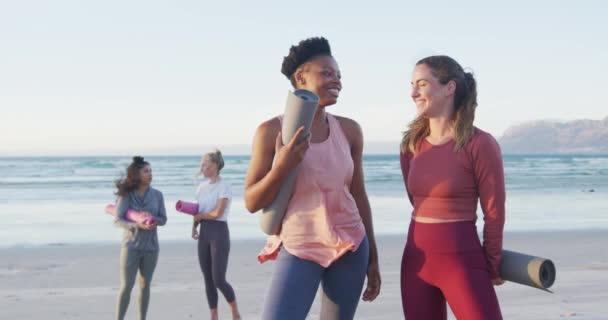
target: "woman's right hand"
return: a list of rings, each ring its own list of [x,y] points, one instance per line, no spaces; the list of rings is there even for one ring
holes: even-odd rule
[[[296,132],[287,145],[283,145],[281,132],[278,133],[275,143],[275,153],[274,166],[283,170],[290,171],[298,165],[303,159],[305,154],[309,147],[309,141],[308,137],[303,137],[305,128],[302,125]],[[302,141],[298,143],[301,139]]]
[[[154,230],[156,228],[156,224],[148,224],[143,221],[141,221],[137,223],[138,228],[149,231]]]
[[[199,234],[195,226],[194,228],[193,226],[192,230],[192,234],[191,236],[193,240],[198,240],[199,238]]]

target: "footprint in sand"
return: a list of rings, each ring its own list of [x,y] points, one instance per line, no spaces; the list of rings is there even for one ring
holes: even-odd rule
[[[577,313],[575,312],[569,312],[565,313],[559,316],[562,317],[573,317],[577,315]]]
[[[608,264],[595,264],[587,267],[588,269],[593,270],[598,270],[603,271],[608,270]]]
[[[14,300],[12,301],[18,301],[16,302],[23,300],[19,297],[21,296],[13,295],[6,295],[5,298],[10,299]]]

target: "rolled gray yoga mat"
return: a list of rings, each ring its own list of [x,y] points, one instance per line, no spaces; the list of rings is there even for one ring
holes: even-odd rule
[[[304,126],[305,128],[302,141],[309,136],[313,118],[316,112],[319,101],[319,97],[311,91],[299,89],[288,93],[286,105],[282,123],[281,135],[283,145],[287,144],[293,137],[298,128]],[[260,217],[260,226],[263,232],[269,235],[273,235],[279,233],[289,200],[292,194],[299,168],[299,165],[290,173],[283,183],[278,193],[270,206],[264,208]]]
[[[541,289],[550,292],[548,288],[552,286],[556,277],[556,269],[554,264],[551,260],[539,257],[532,256],[508,250],[503,250],[500,271],[502,279],[513,282]]]

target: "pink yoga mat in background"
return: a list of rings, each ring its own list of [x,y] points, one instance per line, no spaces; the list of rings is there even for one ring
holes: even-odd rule
[[[126,214],[126,219],[129,221],[138,223],[141,222],[148,225],[156,224],[157,220],[152,216],[151,216],[145,212],[133,210],[129,209]],[[105,208],[105,212],[111,215],[116,216],[116,211],[115,213],[116,206],[113,204],[108,204]]]
[[[176,210],[180,212],[192,215],[194,215],[198,214],[198,204],[180,200],[176,202]]]

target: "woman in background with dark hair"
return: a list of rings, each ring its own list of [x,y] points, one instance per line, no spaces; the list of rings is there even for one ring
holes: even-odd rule
[[[232,198],[232,189],[230,183],[221,178],[220,172],[224,165],[223,155],[217,150],[203,156],[201,160],[200,172],[207,180],[201,183],[197,189],[196,196],[199,208],[199,213],[193,217],[192,238],[198,241],[198,255],[200,267],[203,274],[208,305],[211,312],[211,320],[218,320],[218,289],[221,291],[231,308],[233,320],[241,319],[233,287],[226,281],[226,274],[230,249],[230,238],[227,220]],[[197,229],[200,223],[200,234]]]
[[[126,177],[116,181],[117,197],[116,212],[117,216],[115,224],[124,229],[120,262],[121,284],[119,292],[117,310],[117,320],[124,319],[130,300],[130,296],[138,271],[140,288],[139,301],[139,320],[145,320],[150,298],[150,287],[153,274],[158,260],[159,248],[157,232],[157,226],[165,225],[167,219],[163,196],[161,192],[151,187],[152,177],[152,170],[149,163],[145,161],[142,157],[136,156],[128,167]],[[128,210],[133,210],[146,212],[155,219],[156,224],[136,223],[126,220],[126,214]]]
[[[370,206],[364,186],[362,163],[363,137],[360,126],[352,119],[332,115],[326,111],[327,107],[336,104],[342,87],[340,70],[331,53],[328,41],[323,38],[309,38],[290,48],[289,55],[283,59],[282,72],[289,80],[295,89],[305,89],[319,95],[319,104],[311,127],[309,139],[297,144],[302,134],[302,127],[298,130],[291,141],[284,146],[281,142],[282,115],[263,122],[257,129],[254,139],[252,155],[245,182],[245,201],[247,209],[252,213],[270,205],[290,171],[299,164],[300,170],[283,220],[280,234],[268,237],[267,244],[258,257],[261,262],[277,259],[265,304],[262,319],[267,320],[303,320],[307,315],[320,284],[324,288],[320,319],[353,319],[367,275],[368,283],[362,299],[368,302],[375,299],[380,289],[380,274]]]
[[[404,314],[407,320],[447,320],[446,299],[457,319],[477,320],[502,319],[501,313],[493,285],[499,285],[503,283],[499,273],[505,217],[505,185],[502,158],[498,143],[491,135],[475,127],[473,123],[477,101],[477,86],[473,75],[466,71],[452,58],[445,56],[431,56],[418,61],[413,72],[411,96],[417,107],[418,115],[404,134],[401,146],[401,168],[409,199],[414,208],[402,260],[401,271],[401,291]],[[478,200],[483,212],[483,247],[478,237],[475,223]]]

